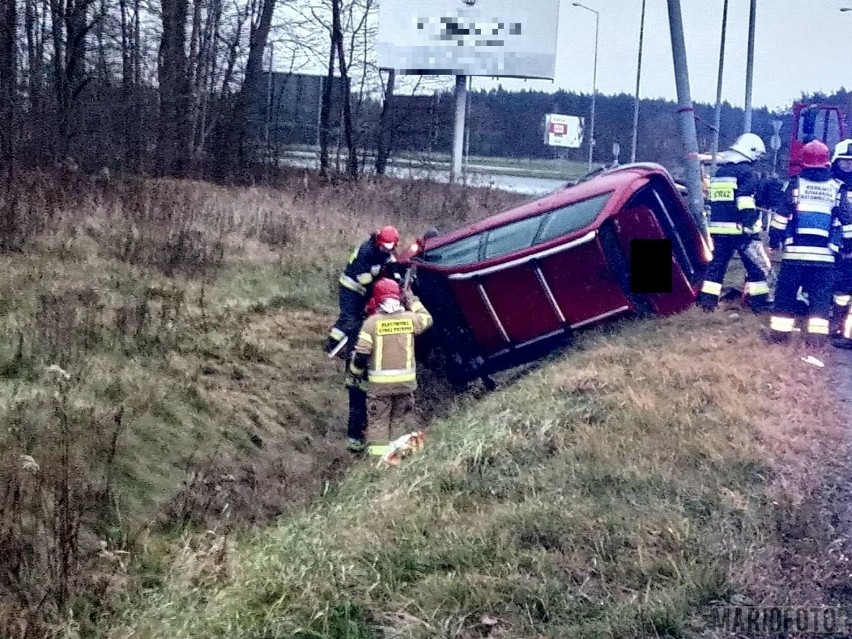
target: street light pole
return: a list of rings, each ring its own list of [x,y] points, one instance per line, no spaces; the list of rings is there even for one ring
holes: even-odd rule
[[[753,70],[754,57],[755,35],[756,11],[757,0],[751,0],[750,6],[747,62],[746,81],[745,96],[744,133],[750,133],[752,128],[752,92]]]
[[[643,45],[644,27],[646,0],[642,0],[641,16],[640,21],[639,46],[638,52],[636,84],[634,103],[633,122],[632,137],[630,163],[636,162],[638,131],[639,99]]]
[[[717,163],[717,157],[719,149],[719,143],[721,123],[721,118],[723,75],[726,35],[726,30],[729,0],[724,0],[720,44],[715,111],[714,124],[714,129],[712,137],[711,154],[711,172],[715,174]]]
[[[592,170],[593,154],[595,143],[595,124],[596,102],[596,80],[598,49],[599,23],[599,11],[590,8],[578,2],[573,2],[573,6],[585,9],[595,14],[596,19],[595,28],[595,41],[593,71],[593,89],[591,101],[589,153],[588,156],[588,171]]]

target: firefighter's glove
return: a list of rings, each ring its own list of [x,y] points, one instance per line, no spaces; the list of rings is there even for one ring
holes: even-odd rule
[[[367,368],[369,361],[369,355],[362,353],[354,352],[350,358],[347,368],[347,373],[357,379],[365,379],[367,375]]]

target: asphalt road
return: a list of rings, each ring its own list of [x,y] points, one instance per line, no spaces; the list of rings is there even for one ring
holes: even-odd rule
[[[565,184],[567,180],[509,175],[499,172],[488,172],[489,167],[482,165],[475,165],[476,171],[470,171],[466,177],[466,183],[471,186],[495,188],[528,195],[542,195],[552,192]],[[424,179],[445,183],[449,183],[449,170],[439,167],[420,168],[408,166],[396,166],[392,164],[387,167],[387,174],[395,177],[420,180]],[[290,154],[280,160],[284,164],[307,168],[317,168],[317,161],[315,155],[311,153]],[[502,170],[511,170],[511,167],[506,167]]]

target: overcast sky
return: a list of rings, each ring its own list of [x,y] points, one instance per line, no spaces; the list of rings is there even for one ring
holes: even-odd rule
[[[840,7],[852,5],[852,0],[757,0],[757,11],[753,103],[754,107],[767,106],[773,109],[786,107],[804,91],[831,91],[852,84],[852,12],[840,12]],[[597,83],[599,93],[634,93],[641,5],[641,0],[585,0],[583,4],[600,11],[600,27]],[[508,90],[531,89],[591,92],[593,63],[595,15],[572,5],[572,0],[561,0],[558,55],[555,81],[500,79],[499,83]],[[681,0],[692,96],[694,101],[714,103],[723,0]],[[647,0],[640,96],[676,98],[666,0]],[[722,99],[741,106],[744,101],[749,8],[750,0],[729,0],[729,9]],[[474,78],[474,89],[495,87],[499,81],[484,78]]]

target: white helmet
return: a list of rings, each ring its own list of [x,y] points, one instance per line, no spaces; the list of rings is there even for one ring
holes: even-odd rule
[[[735,142],[730,146],[730,150],[738,153],[752,162],[756,160],[766,153],[766,149],[763,141],[758,135],[751,133],[746,133],[739,136]]]
[[[832,159],[832,163],[840,159],[845,159],[852,160],[852,139],[846,139],[837,143],[835,147]]]

